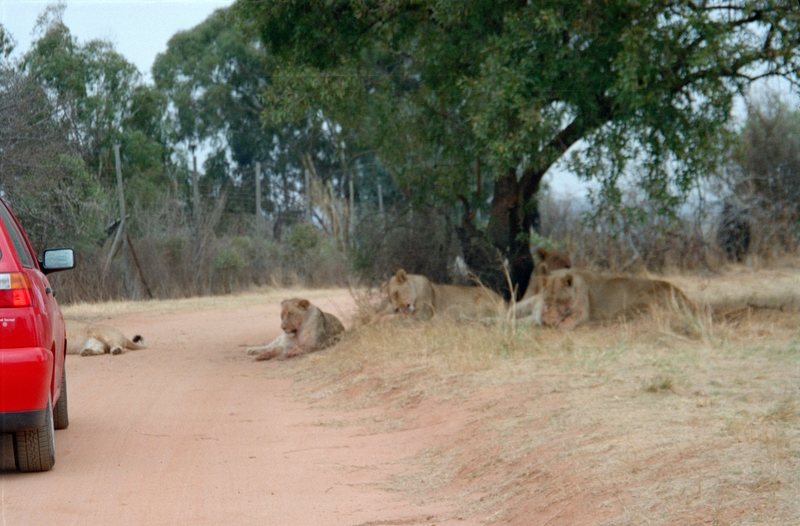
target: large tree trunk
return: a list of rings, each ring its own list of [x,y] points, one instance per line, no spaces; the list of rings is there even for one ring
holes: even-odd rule
[[[500,258],[508,262],[510,279],[518,300],[525,294],[534,267],[530,247],[530,228],[539,228],[539,218],[536,197],[541,181],[550,165],[533,168],[527,168],[519,178],[515,167],[508,170],[505,175],[498,177],[495,181],[487,239],[472,225],[469,211],[465,214],[459,234],[466,263],[486,284],[499,292],[508,300],[511,296],[503,268],[497,264],[497,258],[491,258],[486,255],[492,245],[500,254]],[[547,148],[556,151],[559,157],[590,130],[599,126],[611,119],[612,114],[610,100],[598,100],[599,112],[594,120],[576,119],[556,135],[550,142]],[[481,245],[480,251],[472,245]]]
[[[512,291],[509,287],[503,264],[507,260],[509,277],[517,300],[523,296],[529,283],[531,274],[534,268],[529,239],[530,228],[538,225],[538,214],[535,198],[542,175],[537,172],[527,172],[519,180],[515,170],[511,170],[504,176],[496,179],[490,211],[489,227],[487,235],[482,234],[472,223],[468,209],[458,230],[459,238],[466,263],[478,276],[485,285],[501,293],[506,300],[511,299]]]
[[[508,270],[512,284],[516,290],[515,298],[520,299],[526,290],[534,267],[530,249],[530,230],[533,224],[538,222],[535,201],[535,193],[538,188],[539,177],[532,189],[526,188],[529,184],[528,177],[518,179],[516,171],[512,169],[495,181],[488,232],[492,244],[500,250],[508,263]]]

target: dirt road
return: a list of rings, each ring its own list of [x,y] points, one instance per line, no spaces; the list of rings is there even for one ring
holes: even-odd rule
[[[67,357],[70,427],[56,433],[57,462],[52,472],[22,475],[14,471],[9,436],[3,436],[0,478],[0,525],[13,526],[46,524],[73,525],[280,525],[447,524],[432,519],[448,511],[445,504],[414,505],[404,495],[381,490],[380,483],[410,467],[399,461],[422,448],[426,429],[369,435],[361,428],[318,425],[334,415],[293,401],[289,395],[292,378],[270,379],[263,372],[280,364],[254,361],[244,354],[244,346],[265,343],[279,334],[279,305],[275,304],[212,311],[166,314],[143,313],[107,320],[129,334],[144,333],[150,348],[117,356]],[[342,295],[314,302],[325,310],[339,314],[352,308],[352,299]]]

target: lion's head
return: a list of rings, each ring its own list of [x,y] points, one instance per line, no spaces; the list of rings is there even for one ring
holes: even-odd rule
[[[580,294],[585,285],[578,275],[567,269],[552,272],[545,282],[542,290],[543,302],[542,323],[552,326],[558,325],[565,318],[571,314],[578,304]]]
[[[564,251],[547,250],[543,247],[538,247],[535,252],[540,261],[535,270],[535,275],[532,274],[525,297],[538,294],[542,291],[547,280],[547,276],[551,273],[558,270],[571,268],[571,259],[569,253]]]
[[[535,252],[540,261],[540,265],[545,264],[547,270],[552,272],[558,270],[572,267],[571,258],[569,252],[564,251],[548,250],[543,247],[538,247]]]
[[[389,299],[397,311],[407,314],[413,314],[417,295],[415,287],[404,270],[400,269],[389,281],[387,289]]]
[[[296,298],[281,301],[281,327],[285,333],[295,334],[301,329],[311,303],[308,300]]]

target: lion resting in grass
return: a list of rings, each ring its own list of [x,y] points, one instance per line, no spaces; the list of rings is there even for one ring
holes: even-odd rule
[[[548,273],[558,270],[572,268],[571,259],[568,252],[560,251],[549,251],[541,246],[535,252],[541,261],[532,274],[523,298],[509,310],[509,318],[513,316],[519,321],[538,325],[542,325],[541,317],[543,305],[542,290]]]
[[[246,355],[257,355],[255,360],[267,360],[278,357],[283,358],[290,358],[298,355],[321,350],[334,344],[344,331],[344,327],[338,318],[331,314],[322,311],[305,299],[294,298],[281,301],[281,327],[284,332],[267,346],[247,348]]]
[[[572,267],[571,257],[568,251],[549,250],[543,247],[536,248],[535,254],[540,260],[539,265],[544,264],[551,271]]]
[[[114,355],[120,354],[126,350],[136,350],[145,349],[146,345],[143,336],[136,335],[130,341],[120,330],[110,326],[95,324],[90,324],[73,320],[66,320],[67,354],[79,354],[83,356],[97,355],[107,353]]]
[[[497,293],[484,287],[476,286],[436,285],[425,276],[416,274],[408,274],[401,268],[389,281],[385,288],[390,303],[385,311],[377,317],[382,321],[399,316],[410,316],[415,319],[428,320],[435,315],[448,316],[457,320],[472,320],[497,316],[503,305],[503,300]]]
[[[636,313],[656,306],[669,307],[675,306],[692,308],[693,304],[680,289],[668,282],[662,280],[617,276],[609,276],[587,270],[562,269],[548,275],[542,294],[542,310],[541,319],[544,324],[564,330],[570,330],[586,320],[607,320]]]

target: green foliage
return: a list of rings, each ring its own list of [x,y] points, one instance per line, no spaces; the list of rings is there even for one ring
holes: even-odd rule
[[[754,254],[769,255],[775,251],[794,251],[800,239],[800,112],[787,100],[775,93],[767,93],[762,99],[750,101],[745,126],[733,137],[726,164],[713,181],[713,190],[722,205],[717,228],[718,239],[729,257],[740,258],[747,251]]]
[[[215,181],[205,186],[210,190],[229,182],[227,211],[233,213],[254,213],[255,163],[261,163],[263,210],[298,211],[302,209],[296,189],[304,184],[305,165],[303,159],[312,158],[315,172],[325,181],[336,180],[335,189],[340,196],[345,192],[343,167],[335,151],[333,132],[324,132],[321,120],[307,120],[304,114],[297,118],[263,120],[262,115],[265,108],[263,90],[273,82],[276,61],[258,40],[248,35],[227,9],[220,9],[192,30],[180,32],[171,38],[166,52],[158,56],[153,67],[153,75],[157,86],[176,107],[169,122],[172,144],[204,142],[214,149],[204,165],[206,175]]]
[[[471,196],[470,185],[476,158],[470,126],[458,109],[460,102],[448,99],[451,95],[458,99],[457,89],[439,93],[421,80],[416,65],[384,43],[363,41],[364,47],[353,55],[338,56],[335,62],[319,68],[291,58],[278,64],[264,94],[265,101],[264,116],[267,122],[320,118],[320,109],[328,127],[342,126],[342,135],[348,138],[348,149],[364,147],[376,154],[380,166],[388,170],[405,197],[418,205],[431,205],[438,202],[455,203],[461,195]],[[345,22],[334,29],[322,31],[338,34],[360,26],[356,23]],[[320,23],[309,10],[311,19],[299,22],[303,28]],[[447,75],[447,68],[435,68],[437,75]],[[348,43],[343,48],[350,49],[351,37],[341,36]],[[275,41],[275,49],[284,47]],[[298,29],[298,34],[304,33],[306,29]]]
[[[111,151],[113,144],[119,140],[120,130],[126,117],[131,111],[131,96],[135,87],[141,82],[140,75],[136,68],[115,51],[109,43],[95,40],[82,45],[71,34],[68,28],[59,21],[48,27],[42,37],[33,43],[31,50],[25,55],[24,64],[25,70],[55,96],[68,101],[72,107],[78,128],[80,147],[86,154],[89,165],[100,169],[101,155]]]
[[[0,68],[0,172],[0,189],[12,203],[36,250],[58,244],[86,244],[94,242],[100,235],[101,210],[106,200],[101,188],[86,170],[85,164],[69,141],[69,130],[57,119],[63,108],[50,100],[40,86],[22,72]]]
[[[163,254],[168,264],[172,268],[178,268],[183,261],[187,247],[187,238],[176,236],[172,236],[161,239],[157,246],[159,252]]]
[[[280,245],[278,251],[280,259],[277,265],[273,264],[273,268],[281,268],[288,274],[292,274],[308,285],[317,285],[327,283],[343,283],[349,270],[346,253],[337,246],[334,239],[328,237],[320,230],[310,224],[294,224],[291,229],[284,243]]]
[[[297,224],[291,228],[287,241],[290,252],[298,258],[302,258],[306,253],[314,249],[321,243],[323,236],[321,231],[309,224]]]
[[[80,43],[62,22],[63,4],[46,9],[39,22],[40,35],[23,59],[22,64],[25,73],[41,85],[51,100],[63,106],[60,112],[52,116],[62,126],[70,128],[70,138],[89,170],[95,174],[96,180],[111,191],[115,191],[116,179],[113,144],[121,144],[122,174],[127,186],[126,197],[131,201],[151,202],[168,181],[165,175],[169,151],[163,139],[162,119],[167,107],[167,99],[152,88],[145,85],[136,67],[114,50],[113,44],[98,40]]]
[[[247,264],[245,258],[240,251],[235,248],[230,248],[222,251],[217,255],[212,266],[217,270],[224,271],[232,273],[236,273],[247,267]]]
[[[436,0],[379,2],[319,1],[303,4],[288,0],[269,2],[243,0],[236,5],[239,13],[272,51],[283,58],[281,75],[266,97],[276,107],[265,109],[266,115],[298,115],[319,110],[358,134],[359,139],[376,150],[402,188],[453,202],[459,194],[478,190],[467,178],[470,163],[482,158],[488,165],[486,177],[498,177],[519,169],[520,210],[534,197],[544,173],[573,146],[579,148],[571,167],[584,177],[601,179],[607,190],[602,197],[615,204],[618,177],[636,160],[640,187],[667,213],[673,212],[697,179],[715,167],[734,95],[744,91],[758,70],[796,80],[800,57],[796,40],[800,19],[797,3],[736,0],[726,5],[658,0],[589,2],[585,0],[547,0],[527,3],[475,0]]]
[[[779,220],[778,214],[782,212],[796,221],[800,218],[800,112],[775,96],[771,96],[760,104],[752,104],[749,109],[746,125],[737,138],[732,160],[736,169],[736,192],[743,200],[748,194],[754,201],[750,205],[755,208],[765,209],[773,207],[777,215],[772,220]]]
[[[15,44],[13,37],[6,31],[4,27],[0,23],[0,64],[7,59],[14,50]]]
[[[237,162],[248,166],[254,153],[254,141],[258,141],[260,100],[258,91],[269,81],[270,61],[264,51],[247,39],[224,9],[218,10],[202,23],[190,30],[179,32],[170,39],[166,52],[158,55],[153,66],[153,76],[157,86],[176,106],[176,115],[172,125],[174,142],[203,140],[221,133],[226,134]],[[230,127],[234,122],[238,127]]]
[[[567,248],[562,241],[555,240],[548,236],[543,236],[533,230],[530,234],[530,238],[529,242],[531,247],[542,247],[548,250],[564,250]]]

